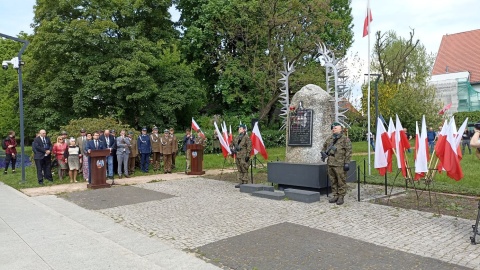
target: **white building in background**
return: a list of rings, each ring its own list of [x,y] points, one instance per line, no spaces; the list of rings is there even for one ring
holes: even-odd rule
[[[437,97],[443,102],[443,106],[451,103],[450,113],[469,111],[480,111],[480,29],[453,34],[444,35],[442,39],[432,72],[432,76],[430,83],[436,87],[437,93]]]

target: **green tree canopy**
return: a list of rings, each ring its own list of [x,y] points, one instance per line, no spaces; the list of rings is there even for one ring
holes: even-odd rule
[[[172,3],[164,0],[126,0],[108,1],[94,0],[85,2],[80,0],[58,1],[38,0],[35,7],[34,32],[29,49],[31,55],[29,67],[26,71],[30,89],[25,96],[27,106],[28,126],[35,130],[41,128],[57,129],[72,119],[85,118],[94,118],[100,115],[110,116],[136,128],[145,125],[177,125],[178,116],[193,111],[198,111],[205,97],[204,90],[194,76],[194,67],[181,59],[181,54],[178,49],[178,33],[171,22],[168,10]],[[195,98],[190,98],[193,92],[197,94]]]
[[[223,113],[221,110],[258,113],[260,119],[267,117],[275,107],[279,94],[279,71],[283,70],[284,61],[296,61],[296,72],[292,79],[290,87],[294,92],[309,82],[324,86],[324,71],[315,60],[317,44],[324,41],[339,57],[343,56],[353,41],[351,8],[349,0],[303,0],[281,1],[239,0],[175,0],[177,7],[182,13],[179,24],[184,29],[183,48],[188,60],[198,63],[197,76],[209,87],[208,95],[213,101],[210,109],[215,113]]]

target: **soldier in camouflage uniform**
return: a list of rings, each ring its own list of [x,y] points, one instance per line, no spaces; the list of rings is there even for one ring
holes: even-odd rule
[[[349,165],[352,152],[352,147],[350,139],[343,134],[343,128],[340,123],[335,122],[331,125],[332,135],[325,142],[322,149],[322,160],[327,158],[328,171],[328,175],[330,182],[333,196],[329,201],[329,203],[335,203],[338,205],[344,204],[344,197],[346,193],[346,173],[349,169]]]
[[[252,143],[250,137],[246,133],[246,126],[242,123],[238,128],[239,135],[233,139],[230,145],[230,149],[232,150],[232,154],[236,154],[236,163],[238,171],[238,178],[239,184],[236,185],[235,188],[239,188],[241,184],[248,184],[248,172],[250,155],[252,148]]]

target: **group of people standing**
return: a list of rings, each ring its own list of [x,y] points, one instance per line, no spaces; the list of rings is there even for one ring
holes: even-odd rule
[[[158,128],[154,126],[151,134],[147,134],[147,128],[143,127],[140,135],[137,140],[138,152],[140,155],[140,168],[143,172],[147,173],[149,169],[150,156],[152,156],[153,170],[155,171],[159,171],[161,167],[161,162],[163,158],[164,168],[163,166],[164,173],[172,173],[172,170],[175,169],[175,160],[178,153],[178,141],[174,133],[174,128],[165,129],[162,136],[158,132]]]

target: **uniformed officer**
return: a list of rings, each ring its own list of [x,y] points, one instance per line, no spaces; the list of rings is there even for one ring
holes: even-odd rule
[[[138,151],[140,154],[141,159],[140,166],[142,171],[146,173],[148,173],[149,165],[149,159],[151,151],[151,144],[149,135],[147,133],[147,128],[143,126],[141,135],[138,137],[137,142]]]
[[[252,145],[251,140],[246,133],[246,125],[240,124],[238,127],[238,135],[232,141],[230,145],[230,149],[232,150],[232,154],[236,154],[236,163],[238,171],[237,178],[240,184],[235,185],[235,188],[239,188],[241,184],[245,184],[248,183],[248,170],[249,166],[250,154],[252,149]]]
[[[329,201],[329,203],[335,203],[341,206],[344,202],[344,197],[346,193],[346,173],[349,169],[349,165],[352,152],[352,147],[350,139],[343,134],[343,128],[341,124],[335,121],[331,126],[332,134],[325,142],[322,149],[322,160],[327,158],[328,171],[328,175],[330,182],[333,196]]]
[[[175,169],[176,167],[175,163],[177,154],[178,154],[178,140],[174,133],[174,129],[172,126],[169,130],[172,138],[174,140],[173,145],[172,162],[172,169]]]
[[[134,174],[135,170],[136,157],[138,156],[137,139],[136,141],[133,137],[134,133],[131,131],[128,132],[128,137],[129,137],[131,142],[130,149],[129,159],[128,163],[129,169],[129,175],[130,175]]]
[[[160,166],[161,159],[160,156],[160,150],[161,146],[160,141],[160,136],[158,133],[158,129],[155,125],[152,129],[152,134],[151,132],[150,139],[153,157],[153,167],[154,171],[155,171],[159,170]]]
[[[172,156],[174,151],[174,140],[170,134],[169,130],[165,128],[164,132],[164,136],[161,137],[160,140],[161,145],[160,152],[163,157],[164,163],[164,173],[171,173],[172,160]]]

